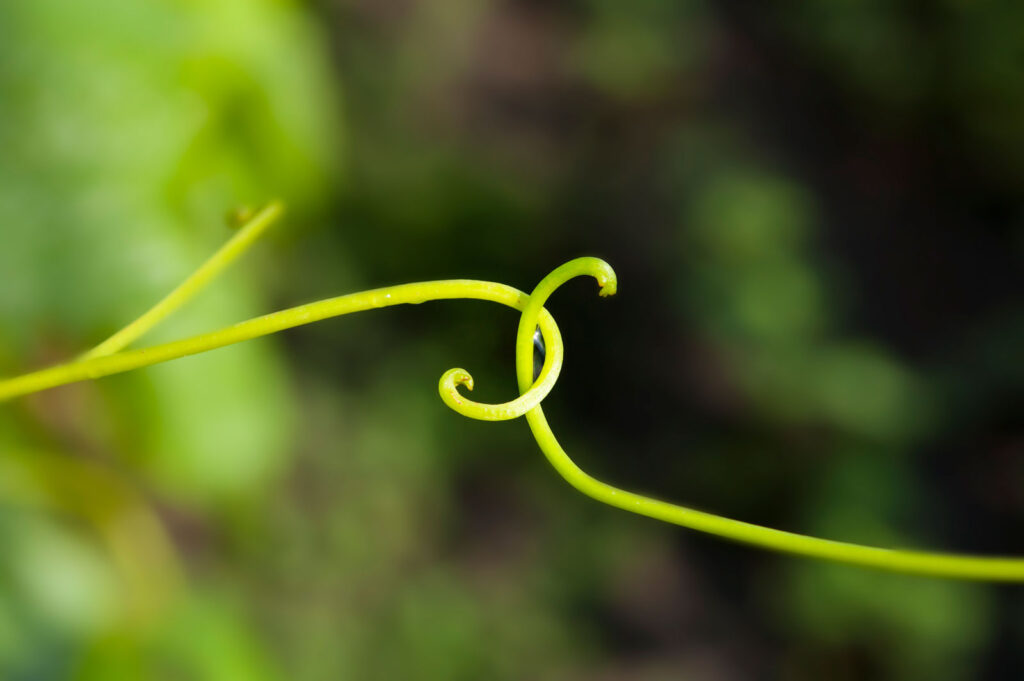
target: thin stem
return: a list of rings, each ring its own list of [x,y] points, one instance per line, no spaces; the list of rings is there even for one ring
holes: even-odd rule
[[[522,311],[517,336],[516,370],[522,405],[535,405],[526,412],[526,419],[542,451],[559,474],[581,492],[608,505],[681,526],[768,549],[837,562],[911,574],[939,577],[996,581],[1024,581],[1024,559],[945,554],[872,547],[812,537],[754,525],[654,499],[617,488],[593,478],[577,466],[558,443],[545,418],[539,402],[550,386],[540,380],[533,386],[532,332],[540,325],[550,358],[545,360],[549,378],[560,366],[564,350],[555,321],[541,305],[570,273],[595,275],[605,295],[615,292],[616,282],[610,266],[594,259],[578,259],[542,281],[531,297],[507,285],[484,281],[452,280],[406,284],[346,295],[276,312],[207,334],[144,349],[81,360],[0,381],[0,401],[73,382],[114,374],[206,351],[331,317],[400,304],[416,304],[433,300],[480,299],[499,303]],[[455,383],[468,381],[454,370],[446,374],[454,383],[446,386],[442,378],[442,397],[448,388],[459,399],[464,399],[455,389]]]
[[[526,294],[512,287],[492,282],[469,280],[442,280],[401,285],[371,290],[328,299],[279,311],[212,332],[160,345],[89,359],[80,360],[0,381],[0,401],[71,383],[108,376],[207,351],[332,317],[373,309],[403,304],[416,304],[436,300],[459,299],[476,299],[494,302],[519,310],[524,309],[529,299]],[[561,345],[557,328],[552,317],[545,311],[537,318],[547,343]]]
[[[184,281],[160,301],[135,320],[83,355],[80,359],[90,359],[111,355],[125,348],[142,336],[195,296],[213,279],[248,249],[283,213],[283,203],[274,200],[246,221],[236,234]]]
[[[443,401],[456,412],[467,417],[487,421],[509,420],[521,416],[539,404],[554,386],[560,373],[564,358],[564,345],[556,326],[550,339],[545,338],[545,358],[540,374],[532,386],[516,399],[502,404],[487,404],[472,401],[458,392],[457,386],[464,385],[471,391],[474,386],[474,380],[468,372],[460,368],[451,369],[444,374],[439,383],[439,391]],[[545,314],[542,307],[552,293],[569,280],[581,276],[592,276],[598,281],[601,296],[614,295],[618,283],[611,267],[603,261],[593,257],[585,257],[575,259],[557,268],[543,279],[531,293],[517,332],[517,350],[532,353],[534,326],[527,327],[521,322],[528,315],[532,318]]]
[[[792,533],[723,517],[655,499],[617,488],[594,478],[579,468],[562,448],[547,422],[542,407],[538,406],[526,413],[526,419],[539,446],[556,471],[576,489],[596,500],[611,506],[666,522],[767,549],[836,562],[916,575],[990,581],[1024,581],[1024,559],[935,553],[865,546]],[[537,307],[530,305],[522,314],[519,327],[516,362],[517,379],[521,392],[530,388],[533,369],[532,348],[526,338],[537,322]]]

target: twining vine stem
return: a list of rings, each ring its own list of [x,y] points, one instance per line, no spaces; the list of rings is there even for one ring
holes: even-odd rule
[[[466,417],[485,420],[506,420],[524,416],[539,446],[555,470],[579,491],[610,506],[739,542],[797,555],[865,567],[926,576],[993,581],[1024,581],[1024,558],[975,556],[872,547],[797,534],[719,516],[616,488],[591,476],[578,467],[560,445],[547,422],[540,404],[556,383],[564,358],[564,344],[554,319],[543,306],[556,289],[573,277],[590,276],[597,280],[602,297],[616,294],[617,278],[610,265],[594,257],[577,258],[552,271],[529,295],[501,283],[471,280],[445,280],[398,285],[346,295],[286,309],[193,337],[137,350],[123,350],[198,293],[209,282],[240,255],[281,215],[282,205],[276,201],[253,215],[233,238],[157,305],[76,361],[0,381],[0,402],[74,382],[120,373],[211,350],[332,317],[383,307],[440,300],[473,299],[495,302],[521,311],[516,341],[516,371],[520,397],[496,406],[472,401],[458,390],[461,385],[472,391],[473,379],[464,369],[451,369],[442,376],[438,387],[445,404]],[[540,375],[533,381],[533,332],[539,325],[547,351]]]

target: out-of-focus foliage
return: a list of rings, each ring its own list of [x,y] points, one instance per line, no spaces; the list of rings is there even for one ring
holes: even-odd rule
[[[221,216],[234,206],[282,196],[291,210],[279,233],[142,343],[178,337],[286,305],[398,281],[448,277],[490,278],[527,289],[561,260],[594,253],[615,265],[621,284],[617,299],[598,302],[589,286],[569,286],[550,303],[568,344],[566,371],[544,406],[558,435],[584,468],[626,486],[755,522],[857,542],[1023,554],[1024,330],[1024,72],[1021,10],[1013,3],[735,3],[585,0],[573,3],[230,0],[0,3],[0,371],[7,373],[73,356],[147,308],[228,236]],[[766,555],[592,505],[553,476],[521,423],[470,423],[447,412],[433,389],[445,368],[464,365],[477,378],[475,398],[499,402],[512,397],[514,314],[468,301],[375,312],[2,406],[0,419],[0,677],[19,679],[696,679],[1003,679],[1024,665],[1024,615],[1015,592],[984,585],[917,580]]]
[[[228,235],[221,216],[233,205],[285,194],[300,212],[317,208],[337,174],[336,86],[329,77],[321,37],[305,15],[287,3],[222,0],[201,3],[106,1],[83,3],[53,2],[3,3],[0,20],[0,364],[6,373],[69,356],[110,333],[158,299]],[[263,653],[239,609],[213,598],[177,619],[167,614],[180,608],[179,550],[151,506],[171,504],[188,513],[257,500],[283,468],[292,436],[293,411],[281,360],[266,342],[74,389],[6,408],[0,436],[5,512],[0,605],[4,621],[0,671],[6,679],[77,675],[83,678],[154,678],[179,665],[192,678],[275,678],[269,671],[257,677],[243,671],[262,667]],[[250,274],[234,273],[153,338],[179,336],[254,315],[266,305]],[[151,667],[141,658],[117,673],[134,647],[174,647],[173,664]]]

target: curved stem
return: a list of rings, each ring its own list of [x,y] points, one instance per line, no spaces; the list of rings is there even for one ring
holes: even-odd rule
[[[80,360],[0,381],[0,401],[71,383],[120,373],[211,350],[324,319],[367,310],[403,304],[417,304],[429,301],[451,299],[477,299],[499,303],[518,310],[525,309],[528,299],[526,294],[512,287],[492,282],[469,280],[443,280],[393,286],[341,296],[279,311],[212,332],[156,346],[88,359]],[[552,317],[545,311],[537,317],[547,342],[559,344],[557,327]]]
[[[514,400],[499,404],[490,404],[475,402],[460,394],[456,387],[463,384],[471,391],[474,386],[473,377],[462,368],[451,369],[442,376],[439,383],[439,391],[443,401],[456,412],[466,417],[488,421],[509,420],[521,416],[539,404],[548,394],[554,386],[560,373],[564,358],[564,345],[556,326],[553,334],[549,336],[542,326],[547,351],[540,374],[530,387]],[[589,257],[581,257],[568,262],[552,271],[535,287],[523,312],[517,332],[517,352],[532,353],[535,324],[531,327],[523,324],[525,318],[542,319],[547,312],[542,310],[544,304],[555,290],[571,279],[581,276],[592,276],[598,281],[601,296],[614,295],[617,285],[617,279],[610,265],[600,259]]]
[[[1024,581],[1024,559],[935,553],[867,546],[808,536],[765,527],[704,512],[620,489],[592,477],[577,466],[561,446],[547,422],[541,406],[537,406],[526,414],[527,421],[540,448],[556,471],[577,490],[596,500],[614,507],[684,527],[767,549],[836,562],[910,574],[949,578],[995,581]],[[538,318],[536,309],[528,306],[521,316],[516,360],[517,380],[521,391],[530,388],[533,368],[531,347],[522,341],[523,329],[533,329]]]
[[[155,305],[135,320],[83,355],[79,359],[90,359],[114,354],[125,348],[146,333],[195,296],[213,279],[242,254],[280,217],[284,210],[282,202],[273,201],[246,221],[239,231],[184,281]]]
[[[541,306],[567,272],[588,273],[596,277],[605,295],[615,292],[616,284],[611,268],[597,259],[581,259],[569,263],[557,277],[548,276],[531,296],[499,283],[469,280],[450,280],[400,285],[342,296],[284,310],[199,336],[139,350],[86,359],[0,381],[0,401],[73,382],[114,374],[217,348],[330,317],[399,304],[416,304],[433,300],[469,298],[496,302],[522,311],[517,336],[516,370],[519,389],[525,398],[521,404],[534,404],[525,417],[542,451],[559,474],[581,492],[608,505],[681,526],[768,549],[854,565],[927,576],[998,581],[1024,581],[1024,559],[946,554],[872,547],[807,536],[738,521],[622,490],[591,477],[574,463],[555,438],[539,405],[544,386],[533,385],[532,331],[538,325],[542,328],[550,358],[545,360],[549,375],[555,371],[555,359],[564,356],[561,337],[553,319]],[[457,369],[445,375],[456,383],[461,379]]]

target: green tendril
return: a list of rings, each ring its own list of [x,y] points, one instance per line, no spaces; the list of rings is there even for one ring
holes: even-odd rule
[[[557,327],[552,322],[550,331],[544,322],[551,317],[542,306],[557,288],[575,277],[592,276],[598,281],[601,296],[614,295],[617,281],[613,270],[608,264],[597,258],[585,257],[575,259],[559,267],[543,279],[531,293],[526,307],[523,311],[517,333],[517,351],[532,355],[533,333],[539,323],[547,351],[538,379],[516,399],[502,404],[486,404],[469,400],[456,389],[461,385],[473,391],[474,380],[467,370],[459,368],[451,369],[443,374],[439,383],[439,392],[444,403],[461,415],[478,420],[497,421],[518,418],[540,404],[554,386],[560,373],[564,358],[564,345]],[[528,317],[533,320],[532,326],[524,323]]]
[[[494,282],[467,280],[443,280],[399,285],[336,297],[290,308],[245,321],[219,330],[151,347],[80,360],[0,381],[0,401],[72,383],[108,376],[207,351],[329,318],[374,309],[404,304],[418,304],[436,300],[475,299],[498,303],[522,311],[530,298],[515,288]],[[546,337],[554,342],[556,335],[554,320],[548,315],[540,315],[539,320],[542,329],[547,329]]]
[[[244,208],[229,216],[229,222],[234,227],[240,223],[237,233],[185,280],[164,298],[138,318],[89,351],[82,355],[80,359],[91,359],[116,353],[130,345],[194,297],[211,281],[248,249],[283,213],[283,204],[279,201],[273,201],[255,214]]]
[[[547,422],[540,405],[526,413],[526,419],[541,450],[558,473],[580,492],[610,506],[680,526],[767,549],[829,561],[916,575],[989,581],[1024,581],[1024,559],[935,553],[865,546],[792,533],[732,519],[655,499],[617,488],[594,478],[578,467],[561,446]],[[543,301],[534,302],[532,298],[521,316],[517,338],[516,372],[520,391],[529,390],[533,369],[530,330],[535,327]],[[600,294],[615,294],[615,278],[608,267],[609,284]]]
[[[503,404],[485,404],[469,401],[457,389],[461,384],[472,390],[473,377],[463,369],[451,369],[442,376],[438,388],[446,405],[468,417],[486,420],[505,420],[524,415],[544,455],[560,475],[582,493],[608,505],[659,520],[771,550],[852,565],[924,576],[995,581],[1024,581],[1024,559],[947,554],[865,546],[791,533],[719,516],[622,490],[597,480],[578,467],[561,447],[547,422],[540,404],[557,381],[564,359],[564,344],[554,319],[542,306],[557,288],[573,277],[588,275],[597,279],[602,297],[616,293],[617,279],[610,265],[595,258],[578,258],[560,267],[543,279],[530,295],[504,284],[471,280],[447,280],[400,285],[341,296],[286,309],[205,334],[139,350],[118,352],[180,307],[247,248],[281,213],[281,204],[273,203],[254,216],[227,244],[154,308],[76,361],[0,381],[0,401],[70,383],[120,373],[203,352],[324,319],[382,307],[439,300],[474,299],[498,303],[521,311],[516,340],[516,373],[520,397]],[[532,336],[538,325],[545,340],[546,356],[539,377],[533,381]]]

